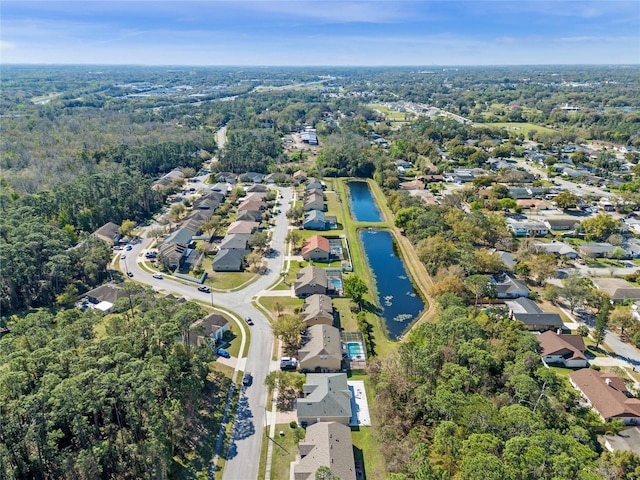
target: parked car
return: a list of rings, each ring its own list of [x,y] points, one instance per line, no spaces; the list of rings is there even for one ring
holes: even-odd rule
[[[163,279],[163,276],[161,274],[157,273],[152,275],[153,277],[154,278],[159,279]]]
[[[243,378],[242,383],[244,386],[248,386],[251,385],[252,381],[252,376],[250,372],[245,372]]]
[[[128,251],[132,250],[132,246],[131,245],[127,245],[125,248],[126,251]]]
[[[216,354],[219,356],[226,358],[230,358],[230,356],[229,352],[223,349],[219,348],[216,350]]]
[[[197,288],[198,290],[199,291],[207,293],[211,293],[209,292],[211,291],[209,287],[202,285]]]
[[[297,362],[295,358],[287,357],[282,357],[281,360],[280,365],[280,369],[284,371],[295,371],[297,368]]]
[[[126,259],[126,255],[124,254],[122,254],[120,258],[123,260]]]
[[[145,254],[145,258],[150,259],[155,258],[157,257],[157,253],[153,252],[148,252]]]

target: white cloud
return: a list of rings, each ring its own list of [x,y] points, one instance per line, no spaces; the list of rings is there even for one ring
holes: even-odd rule
[[[0,40],[0,50],[11,50],[16,48],[17,47],[16,43],[10,41]]]

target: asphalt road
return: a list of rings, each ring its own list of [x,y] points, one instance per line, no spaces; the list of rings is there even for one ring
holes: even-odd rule
[[[145,238],[130,251],[121,251],[127,256],[124,260],[117,258],[123,270],[133,272],[132,280],[151,286],[156,290],[207,303],[211,303],[232,311],[242,318],[251,317],[254,322],[254,327],[244,326],[251,329],[251,340],[248,355],[245,361],[239,360],[238,370],[250,371],[254,379],[250,386],[242,388],[241,396],[233,430],[226,433],[231,435],[229,452],[221,452],[221,456],[227,459],[222,477],[226,480],[247,480],[257,478],[260,459],[261,446],[266,419],[267,389],[263,382],[270,370],[274,338],[267,317],[251,304],[252,299],[279,279],[285,260],[285,240],[288,229],[286,214],[290,207],[293,192],[291,188],[281,188],[283,198],[279,201],[281,213],[276,218],[276,224],[272,230],[271,246],[277,253],[274,257],[266,259],[268,272],[240,291],[221,293],[216,292],[208,293],[198,292],[196,284],[189,285],[175,281],[168,277],[157,279],[140,267],[138,262],[144,260],[143,252],[152,242],[151,238]]]
[[[630,344],[626,343],[616,334],[607,329],[605,336],[604,341],[614,353],[611,354],[612,357],[625,360],[635,368],[640,367],[640,352]]]

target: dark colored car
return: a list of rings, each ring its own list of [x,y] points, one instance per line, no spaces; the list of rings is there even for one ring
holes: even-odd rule
[[[216,350],[216,354],[222,357],[226,358],[230,358],[230,354],[226,350],[219,348]]]
[[[247,372],[245,372],[243,378],[242,383],[244,386],[248,386],[251,385],[252,381],[252,377],[251,373]]]

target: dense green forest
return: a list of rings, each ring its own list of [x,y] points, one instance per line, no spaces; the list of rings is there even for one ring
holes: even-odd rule
[[[160,479],[175,478],[185,470],[192,476],[207,470],[215,435],[221,420],[230,380],[219,373],[209,371],[207,364],[215,354],[210,347],[192,348],[187,341],[191,324],[204,314],[196,304],[156,298],[153,293],[144,292],[128,283],[126,297],[117,304],[117,313],[104,318],[92,311],[65,310],[55,315],[42,311],[25,316],[13,324],[12,333],[0,341],[0,477],[12,480],[35,478],[95,480],[113,478],[129,479],[152,478]]]
[[[498,314],[482,314],[472,319],[467,308],[451,305],[443,311],[437,323],[424,323],[412,331],[407,341],[401,344],[396,355],[375,362],[368,368],[377,393],[374,407],[379,418],[384,418],[378,429],[392,480],[441,480],[453,478],[468,480],[556,480],[637,479],[640,474],[640,457],[630,452],[602,453],[591,428],[601,423],[596,414],[580,405],[577,392],[541,362],[535,337],[516,322]]]

